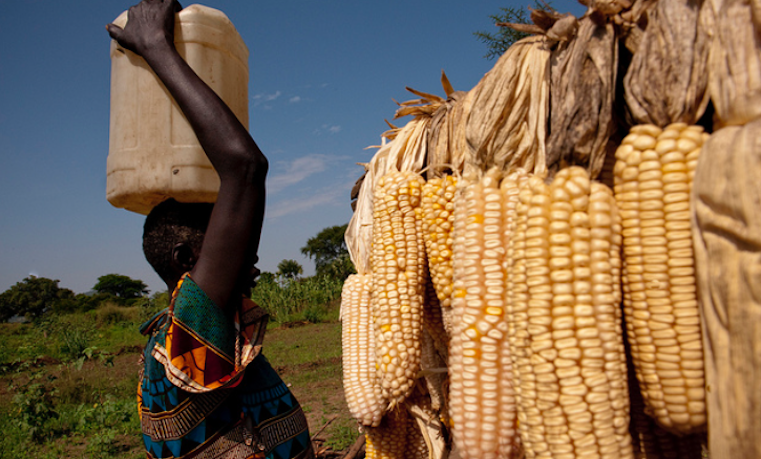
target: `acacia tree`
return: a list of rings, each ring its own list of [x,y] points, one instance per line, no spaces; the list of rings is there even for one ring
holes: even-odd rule
[[[307,256],[315,261],[316,275],[326,275],[341,278],[345,278],[354,271],[350,259],[344,236],[348,223],[347,224],[334,226],[323,229],[315,236],[308,240],[306,246],[301,248],[301,253]]]
[[[501,25],[496,33],[481,31],[474,32],[474,35],[482,42],[487,45],[488,51],[484,57],[489,60],[500,57],[512,44],[528,36],[530,34],[519,31]],[[530,13],[527,8],[511,7],[502,7],[500,13],[489,16],[497,24],[505,23],[524,24],[530,24]],[[553,10],[551,3],[541,0],[534,0],[533,9],[548,10]]]
[[[71,290],[58,287],[59,280],[55,280],[43,277],[30,276],[17,283],[0,295],[0,320],[4,322],[16,315],[22,315],[29,319],[35,319],[55,308],[56,304],[63,300],[70,300],[74,298],[74,294]]]
[[[143,281],[131,278],[127,276],[116,274],[108,274],[98,278],[98,281],[92,289],[99,293],[106,293],[122,299],[127,299],[138,298],[148,294],[147,286]]]

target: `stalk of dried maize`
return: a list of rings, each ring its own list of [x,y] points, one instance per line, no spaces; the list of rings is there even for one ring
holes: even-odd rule
[[[371,275],[356,275],[351,275],[345,280],[342,292],[342,347],[343,381],[345,396],[351,414],[361,425],[378,426],[388,403],[382,398],[376,370],[375,339],[370,308],[370,295]]]
[[[549,187],[540,177],[532,176],[520,194],[521,206],[517,207],[516,231],[513,238],[512,297],[512,306],[524,319],[514,325],[518,337],[513,342],[521,353],[517,358],[521,401],[519,421],[527,457],[575,458],[580,457],[621,458],[632,457],[631,439],[628,432],[629,412],[625,355],[620,319],[617,271],[619,243],[616,206],[611,192],[605,185],[590,182],[588,173],[579,166],[560,170]]]
[[[706,423],[704,368],[699,311],[697,299],[690,217],[690,194],[697,157],[706,136],[701,127],[675,123],[662,130],[654,125],[641,125],[633,127],[616,152],[616,198],[622,215],[624,255],[624,308],[631,351],[647,412],[666,430],[681,434],[703,431]]]
[[[405,408],[401,407],[401,409],[395,409],[385,415],[378,427],[365,427],[366,447],[366,459],[408,459],[407,453],[408,443],[408,430],[413,426],[410,417]]]
[[[376,358],[380,383],[383,397],[389,400],[391,408],[403,401],[414,385],[420,366],[420,342],[425,283],[425,272],[424,243],[422,237],[422,222],[416,217],[416,209],[420,204],[423,180],[417,173],[393,171],[380,178],[374,194],[373,253],[372,261],[373,281],[371,297],[376,343]]]
[[[452,255],[454,216],[454,198],[456,190],[457,179],[450,175],[429,179],[423,187],[422,208],[423,229],[430,275],[439,301],[441,306],[445,327],[451,336],[451,301],[453,278]]]
[[[456,327],[450,350],[450,398],[449,409],[452,417],[454,442],[463,459],[474,458],[482,459],[512,457],[517,442],[515,402],[512,380],[512,362],[509,356],[505,310],[505,272],[503,268],[505,253],[502,243],[502,198],[499,188],[501,172],[493,167],[481,179],[470,184],[465,183],[455,200],[454,279],[455,290],[453,302]]]

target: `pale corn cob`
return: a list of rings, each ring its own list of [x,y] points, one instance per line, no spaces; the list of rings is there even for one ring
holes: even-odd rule
[[[378,427],[365,427],[366,447],[366,459],[408,459],[407,453],[408,443],[408,431],[412,426],[412,420],[405,408],[393,410],[385,415]]]
[[[505,292],[513,291],[513,271],[514,267],[512,262],[515,249],[512,240],[517,224],[517,207],[520,203],[519,196],[520,187],[528,181],[528,174],[521,168],[504,177],[499,185],[503,203],[502,228],[502,245],[506,251],[503,263],[503,267],[505,279]],[[516,350],[515,342],[516,338],[515,320],[507,320],[507,317],[515,318],[518,314],[512,304],[513,297],[506,294],[505,299],[506,317],[508,328],[507,332],[508,346],[502,346],[503,358],[508,358],[512,361],[513,375],[512,387],[516,401],[516,421],[517,423],[518,412],[517,408],[520,402],[520,387],[518,383],[518,369],[519,359]],[[526,319],[524,311],[522,319]],[[518,451],[515,457],[520,457]]]
[[[414,385],[420,366],[420,339],[422,328],[422,312],[425,284],[425,262],[421,222],[416,215],[416,209],[419,205],[423,179],[415,173],[394,171],[383,176],[376,187],[374,199],[373,255],[372,259],[373,279],[371,298],[376,344],[376,358],[383,399],[388,399],[391,408],[403,401]]]
[[[530,356],[528,325],[528,289],[526,271],[526,238],[528,214],[531,192],[527,185],[528,177],[519,182],[510,179],[501,185],[502,192],[507,204],[506,218],[509,222],[514,204],[515,210],[514,220],[505,229],[511,233],[507,239],[507,280],[506,301],[508,309],[508,325],[511,356],[514,366],[513,376],[516,395],[518,424],[521,442],[527,458],[536,457],[531,444],[541,439],[530,435],[528,427],[529,415],[533,419],[539,415],[536,405],[536,377],[533,372]],[[518,202],[513,202],[515,198],[509,195],[515,193],[510,187],[514,185],[518,186]],[[542,180],[538,177],[531,180]]]
[[[451,299],[453,284],[452,251],[454,219],[454,197],[456,189],[457,179],[449,174],[442,177],[430,178],[423,187],[422,206],[421,204],[424,236],[430,276],[445,317],[444,324],[451,335]]]
[[[515,400],[512,382],[512,362],[510,358],[505,317],[505,272],[503,268],[505,253],[502,243],[502,197],[499,189],[500,171],[492,167],[481,180],[464,187],[457,197],[455,207],[454,276],[455,292],[453,303],[456,325],[450,351],[449,374],[451,383],[449,409],[452,417],[454,442],[462,458],[486,459],[512,457],[517,442]]]
[[[701,459],[703,446],[706,442],[705,436],[701,434],[693,434],[681,436],[668,432],[657,425],[656,421],[645,413],[645,407],[636,377],[634,368],[630,358],[627,359],[631,413],[630,430],[635,459]]]
[[[517,208],[516,228],[512,238],[511,303],[516,337],[512,342],[519,354],[516,359],[520,398],[519,423],[527,457],[550,458],[598,457],[611,459],[632,457],[631,439],[628,432],[628,399],[625,356],[618,303],[616,275],[618,245],[615,202],[609,189],[602,184],[590,182],[587,172],[578,166],[559,171],[549,187],[538,177],[531,177],[520,193],[521,204]]]
[[[352,415],[360,424],[368,426],[378,426],[388,403],[382,399],[377,375],[374,334],[370,308],[370,295],[371,275],[353,274],[345,280],[342,292],[342,347],[343,383],[346,401]]]
[[[405,459],[429,459],[429,449],[424,436],[416,422],[411,419],[407,429],[407,436],[406,440],[407,444],[406,450]]]
[[[682,434],[703,431],[706,423],[703,352],[696,288],[690,218],[690,198],[692,178],[700,149],[706,135],[699,126],[689,126],[676,122],[663,130],[653,125],[634,126],[616,152],[616,196],[622,217],[624,254],[624,308],[631,351],[647,412],[665,429]]]

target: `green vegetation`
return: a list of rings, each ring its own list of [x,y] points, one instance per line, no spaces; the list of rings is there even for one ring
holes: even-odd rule
[[[138,298],[148,294],[147,285],[140,280],[133,280],[127,276],[116,274],[108,274],[98,278],[98,281],[92,289],[99,293],[106,293],[122,299],[127,299]]]
[[[318,276],[329,276],[344,279],[349,275],[355,272],[353,265],[351,262],[344,237],[348,225],[348,224],[334,226],[322,229],[316,236],[309,239],[304,247],[300,248],[302,253],[310,258],[315,260],[316,272]]]
[[[144,456],[136,400],[140,356],[147,339],[139,333],[139,325],[168,306],[170,300],[167,291],[149,295],[144,282],[116,274],[108,274],[99,278],[91,294],[74,294],[71,290],[58,287],[58,280],[30,276],[0,295],[0,423],[4,428],[0,444],[0,459],[22,457],[51,458],[131,458]],[[343,395],[341,376],[341,333],[338,319],[343,281],[351,271],[343,236],[346,226],[327,228],[309,241],[307,253],[317,261],[318,275],[301,279],[302,268],[295,260],[282,260],[277,274],[263,272],[251,298],[269,313],[271,329],[265,338],[264,353],[304,407],[312,432],[320,431],[318,443],[334,450],[348,449],[358,435],[355,421],[350,416]],[[25,323],[4,323],[13,316],[26,317]]]
[[[90,310],[65,313],[50,312],[29,323],[0,323],[0,422],[5,428],[0,444],[0,458],[31,457],[133,458],[144,456],[135,399],[139,367],[137,363],[146,338],[138,333],[140,323],[168,305],[168,294],[162,293],[133,300],[128,307],[119,302],[105,300]],[[265,354],[302,404],[313,432],[325,428],[319,435],[323,445],[339,451],[348,448],[358,435],[355,421],[349,416],[341,385],[341,335],[338,317],[342,280],[324,276],[307,278],[278,283],[274,275],[269,275],[254,291],[254,300],[270,312],[272,325],[284,325],[270,330],[265,338]]]
[[[303,273],[303,268],[297,261],[290,259],[286,259],[281,261],[278,265],[278,270],[277,274],[283,278],[289,280],[293,280],[297,278]]]
[[[334,301],[339,300],[344,280],[326,276],[315,276],[301,279],[279,282],[275,276],[264,272],[252,294],[253,301],[264,308],[270,315],[270,322],[279,325],[290,322],[307,322],[316,323],[331,319],[329,304]]]

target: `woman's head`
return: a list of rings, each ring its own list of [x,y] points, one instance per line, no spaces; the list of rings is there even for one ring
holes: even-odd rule
[[[178,250],[190,252],[196,260],[200,251],[213,206],[211,203],[182,203],[169,199],[156,206],[148,215],[144,224],[143,243],[143,249],[146,259],[160,277],[169,285],[173,283],[183,274],[176,260],[176,254]]]

